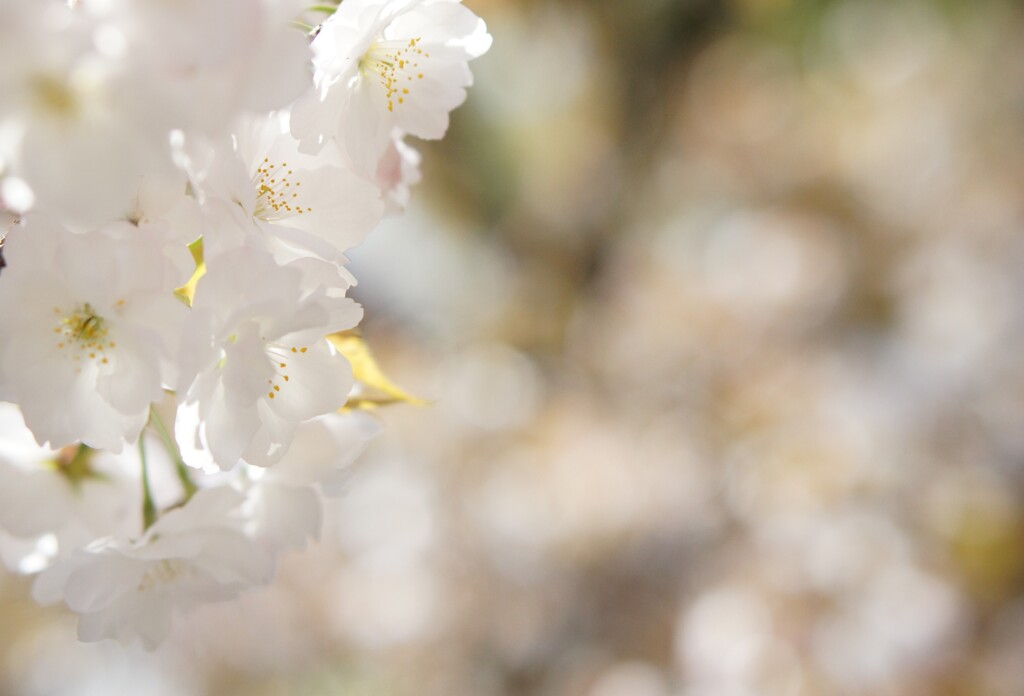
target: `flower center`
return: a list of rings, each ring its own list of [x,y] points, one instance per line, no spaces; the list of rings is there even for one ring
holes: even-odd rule
[[[59,118],[72,119],[79,113],[81,106],[73,88],[66,82],[51,75],[40,75],[31,80],[32,93],[40,110]]]
[[[169,584],[182,577],[188,578],[196,575],[195,569],[191,565],[180,559],[163,559],[149,567],[149,568],[141,579],[137,588],[138,592],[145,592],[160,586]]]
[[[375,74],[385,91],[388,111],[393,112],[396,104],[400,105],[404,104],[414,80],[422,80],[424,76],[420,69],[420,60],[430,58],[429,54],[419,48],[420,36],[406,40],[381,40],[374,42],[360,59],[358,65],[361,75]]]
[[[296,215],[302,215],[314,211],[311,207],[301,205],[299,198],[302,181],[293,181],[294,173],[285,162],[277,163],[265,158],[253,177],[253,184],[256,189],[256,207],[254,216],[267,222],[275,222]]]
[[[47,464],[51,468],[65,478],[72,486],[77,487],[84,481],[90,479],[98,479],[103,476],[93,469],[92,462],[96,450],[82,444],[63,446]]]
[[[270,399],[275,399],[282,389],[291,380],[287,370],[289,361],[308,352],[308,347],[301,347],[297,346],[287,347],[274,343],[267,342],[266,347],[267,356],[275,363],[275,379],[268,379],[269,389],[266,396]]]
[[[82,303],[69,313],[55,306],[56,324],[52,331],[57,335],[56,348],[71,351],[73,361],[81,361],[85,356],[102,364],[109,363],[105,352],[116,348],[115,341],[108,339],[109,328],[106,320],[97,314],[89,303]],[[123,305],[125,301],[119,300],[118,305]]]

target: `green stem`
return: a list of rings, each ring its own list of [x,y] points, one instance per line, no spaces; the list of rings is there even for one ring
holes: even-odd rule
[[[143,513],[144,531],[149,529],[156,520],[157,516],[155,505],[152,496],[149,483],[148,465],[144,441],[144,435],[140,435],[138,443],[139,452],[141,463],[141,473],[143,492]]]
[[[307,8],[310,12],[321,12],[327,14],[333,14],[338,8],[336,5],[318,4],[317,5],[313,5]]]
[[[291,20],[290,23],[293,27],[299,28],[308,33],[313,31],[315,27],[312,26],[297,20]]]
[[[184,490],[185,498],[183,502],[187,502],[198,489],[197,485],[191,479],[188,468],[180,454],[180,450],[164,424],[156,409],[152,408],[150,421],[161,441],[174,463],[178,478]]]

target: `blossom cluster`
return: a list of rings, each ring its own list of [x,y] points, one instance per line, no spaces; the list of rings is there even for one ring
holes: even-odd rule
[[[346,294],[356,281],[345,267],[345,252],[362,241],[384,216],[401,213],[419,176],[419,156],[405,138],[439,139],[473,79],[467,64],[490,48],[485,24],[458,0],[354,0],[314,6],[289,0],[0,0],[0,231],[4,266],[0,270],[0,557],[14,571],[39,574],[32,589],[39,602],[64,602],[79,615],[79,638],[135,640],[152,649],[168,635],[175,614],[270,581],[279,554],[303,546],[320,532],[322,497],[339,493],[345,468],[379,429],[372,417],[343,409],[360,387],[335,337],[359,324],[363,309]]]

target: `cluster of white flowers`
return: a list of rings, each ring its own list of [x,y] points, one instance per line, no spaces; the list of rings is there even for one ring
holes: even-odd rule
[[[246,587],[270,581],[279,553],[301,547],[320,530],[322,496],[338,493],[342,471],[378,429],[366,414],[340,412],[357,386],[350,365],[327,336],[356,327],[363,310],[345,294],[356,281],[344,267],[346,250],[360,243],[385,215],[400,213],[418,176],[419,156],[404,137],[440,138],[472,79],[467,63],[487,50],[491,41],[483,22],[457,0],[344,0],[339,7],[282,0],[0,0],[0,311],[0,556],[12,571],[38,573],[33,592],[40,602],[63,601],[78,614],[82,640],[139,638],[150,649],[166,638],[176,611],[235,596]]]

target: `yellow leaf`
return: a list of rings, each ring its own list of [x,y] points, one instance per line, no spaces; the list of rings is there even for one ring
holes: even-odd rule
[[[203,245],[202,236],[188,246],[196,265],[196,267],[189,281],[184,285],[174,290],[174,294],[191,307],[193,301],[196,287],[199,280],[206,273],[203,250]]]
[[[365,340],[352,330],[327,335],[328,339],[335,347],[351,364],[355,380],[366,388],[367,392],[351,397],[342,410],[346,411],[357,410],[368,410],[387,405],[402,403],[425,406],[428,402],[407,393],[392,382],[384,373],[376,361]]]

